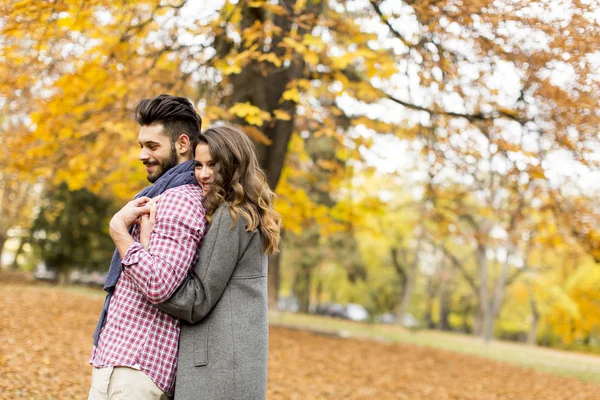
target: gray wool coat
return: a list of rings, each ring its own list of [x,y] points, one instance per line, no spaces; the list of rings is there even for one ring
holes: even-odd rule
[[[235,225],[226,205],[222,205],[214,214],[212,222],[202,242],[198,262],[192,273],[169,299],[156,307],[182,320],[179,347],[179,357],[175,388],[175,400],[220,400],[247,399],[251,400],[266,399],[268,339],[267,289],[267,257],[264,251],[262,236],[258,231],[246,232],[247,221],[239,215]]]

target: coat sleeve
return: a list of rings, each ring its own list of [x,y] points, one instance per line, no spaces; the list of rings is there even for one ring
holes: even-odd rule
[[[159,309],[175,317],[191,323],[199,322],[212,310],[219,300],[235,269],[242,251],[241,247],[248,244],[245,233],[245,221],[242,216],[238,216],[235,226],[227,207],[222,207],[215,214],[209,233],[201,247],[199,260],[192,273],[187,276],[180,287],[174,292],[172,296],[163,303],[154,305]],[[216,233],[211,231],[216,229]]]

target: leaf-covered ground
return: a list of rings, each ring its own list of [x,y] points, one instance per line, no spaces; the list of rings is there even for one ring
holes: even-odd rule
[[[559,377],[480,358],[421,347],[337,338],[271,327],[270,338],[268,399],[494,399],[600,399],[600,386],[570,378]],[[17,283],[0,282],[0,399],[86,399],[91,369],[87,363],[90,351],[92,333],[103,299],[101,295],[95,296],[70,290],[55,289]]]

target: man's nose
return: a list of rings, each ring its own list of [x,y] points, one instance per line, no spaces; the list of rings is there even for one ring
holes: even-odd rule
[[[142,161],[146,161],[147,160],[150,158],[148,152],[146,148],[142,148],[139,155],[139,159]]]

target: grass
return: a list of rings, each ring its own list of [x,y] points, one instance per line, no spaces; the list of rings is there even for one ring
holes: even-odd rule
[[[600,357],[543,348],[510,342],[494,341],[486,345],[481,339],[461,334],[424,330],[413,332],[397,326],[359,323],[343,320],[311,315],[286,313],[270,313],[270,320],[271,325],[312,331],[362,339],[378,340],[423,346],[468,354],[504,362],[558,375],[575,377],[589,382],[600,383]]]
[[[511,342],[493,341],[487,345],[480,339],[467,335],[436,331],[422,330],[414,332],[398,326],[375,324],[360,323],[344,320],[312,315],[274,312],[269,315],[271,325],[289,328],[306,330],[324,334],[331,334],[344,337],[401,343],[421,346],[468,354],[504,362],[558,375],[575,377],[583,380],[600,384],[600,357],[530,346]],[[102,289],[67,285],[63,286],[41,283],[37,285],[42,290],[58,290],[76,293],[100,299],[104,298],[105,293]]]

